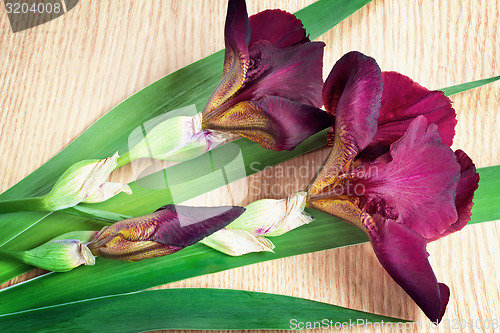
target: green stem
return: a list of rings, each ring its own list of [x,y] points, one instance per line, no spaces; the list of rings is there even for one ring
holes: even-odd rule
[[[8,213],[28,211],[46,211],[45,205],[43,197],[34,197],[30,198],[16,199],[10,200],[0,201],[0,213]]]
[[[23,254],[19,252],[7,250],[0,248],[0,255],[5,256],[7,256],[24,262],[23,258]]]
[[[115,169],[115,170],[131,162],[131,159],[130,152],[128,152],[120,156],[119,157],[117,161],[117,165]]]
[[[78,205],[73,207],[68,208],[58,211],[59,212],[68,214],[82,217],[96,220],[108,223],[112,223],[120,221],[126,219],[131,218],[131,216],[100,210],[92,208],[85,206],[80,206]]]
[[[35,197],[31,198],[28,198],[0,201],[0,214],[30,211],[48,211],[45,206],[43,197]],[[97,220],[109,223],[120,221],[131,217],[129,216],[115,213],[91,208],[84,206],[75,206],[57,211],[59,212]]]

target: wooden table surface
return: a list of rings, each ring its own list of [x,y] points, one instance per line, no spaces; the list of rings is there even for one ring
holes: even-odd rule
[[[0,192],[5,191],[51,158],[102,115],[127,97],[165,75],[223,48],[223,31],[226,3],[220,0],[166,1],[87,1],[81,2],[67,14],[43,25],[13,34],[10,28],[4,6],[0,5],[0,154]],[[436,89],[500,74],[499,0],[415,0],[411,1],[375,0],[318,39],[327,43],[324,64],[325,77],[339,57],[350,50],[358,50],[374,57],[383,70],[394,70],[409,76],[426,87]],[[414,303],[380,266],[369,244],[364,244],[262,263],[174,283],[164,287],[220,287],[269,292],[302,297],[361,310],[423,322],[427,319]],[[500,320],[500,248],[499,244],[500,226],[498,221],[464,227],[462,231],[428,245],[431,263],[438,279],[450,286],[451,296],[444,319],[450,321],[459,319]],[[458,116],[457,133],[453,148],[463,148],[480,168],[500,164],[500,85],[496,83],[451,97]],[[283,191],[247,195],[246,202],[266,197],[278,198],[304,187],[310,180],[278,177],[268,170],[267,175],[260,174],[250,177],[249,181],[289,184]],[[277,1],[248,1],[248,12],[252,14],[267,8],[280,8],[294,12],[314,1],[309,0]],[[288,162],[284,166],[297,166],[309,160],[319,167],[327,152],[323,149]],[[215,191],[197,201],[216,204],[225,200],[221,192]],[[367,328],[359,327],[345,331],[370,332]],[[402,332],[398,328],[383,332]]]

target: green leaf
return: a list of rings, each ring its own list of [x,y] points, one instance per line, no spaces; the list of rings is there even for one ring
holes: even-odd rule
[[[20,332],[32,331],[43,332],[73,331],[132,332],[166,329],[208,329],[212,330],[261,329],[293,329],[306,328],[307,323],[314,326],[316,321],[316,328],[333,328],[346,323],[404,322],[404,320],[349,309],[333,305],[294,297],[257,292],[220,289],[204,289],[174,289],[152,290],[88,300],[81,302],[64,304],[54,307],[35,309],[29,311],[0,316],[0,325],[4,330]]]
[[[470,224],[496,220],[500,219],[500,174],[500,166],[491,166],[493,167],[481,168],[478,171],[480,177],[479,186],[475,193],[473,201],[474,203],[472,210],[472,214]]]
[[[116,151],[123,153],[128,150],[128,136],[136,127],[153,118],[172,110],[195,104],[198,111],[202,109],[221,78],[224,52],[220,51],[173,73],[157,81],[136,93],[118,105],[97,121],[69,145],[41,167],[17,184],[0,195],[0,200],[14,199],[42,195],[48,193],[52,186],[62,173],[73,164],[83,159],[104,158],[110,156]],[[72,216],[39,212],[27,212],[0,215],[0,223],[2,230],[0,237],[0,245],[15,250],[24,250],[34,247],[59,234],[74,230],[101,229],[105,224]],[[295,13],[304,22],[311,39],[317,38],[371,0],[321,0]],[[237,144],[248,147],[245,161],[259,160],[263,161],[262,166],[273,165],[287,160],[323,145],[324,140],[317,136],[292,152],[269,152],[246,140],[238,140]],[[116,201],[99,206],[104,209],[123,214],[138,215],[148,213],[160,206],[169,203],[171,199],[168,190],[159,190],[146,193],[139,191],[143,201],[132,204],[122,210]],[[10,279],[29,270],[29,266],[14,264],[3,259],[0,263],[0,283]],[[205,192],[197,188],[190,191],[190,198]],[[187,170],[196,170],[196,163],[182,164]],[[121,195],[115,199],[121,200],[125,196]],[[211,190],[216,184],[209,185]]]
[[[277,253],[257,253],[235,258],[224,255],[199,244],[188,248],[173,255],[137,263],[119,262],[99,258],[95,267],[82,267],[68,273],[53,273],[4,290],[0,291],[0,313],[8,313],[46,306],[55,306],[70,302],[140,290],[168,282],[267,260],[365,242],[367,237],[359,230],[326,214],[310,211],[318,221],[272,240],[277,246]],[[62,171],[75,162],[85,158],[100,158],[108,156],[117,148],[122,152],[126,150],[128,133],[137,125],[164,112],[194,103],[201,109],[219,80],[223,54],[219,52],[172,74],[158,81],[137,93],[108,113],[53,159],[1,196],[2,200],[46,193]],[[1,224],[0,245],[6,243],[8,248],[21,250],[35,246],[58,234],[73,230],[99,229],[105,224],[65,214],[31,212],[4,215],[0,217]],[[172,194],[170,190],[148,190],[133,184],[134,195],[130,197],[120,195],[105,203],[88,207],[95,207],[121,214],[138,215],[146,213],[170,201]],[[245,170],[249,175],[257,171],[250,163],[260,162],[259,169],[269,165],[274,165],[324,145],[324,132],[316,135],[292,152],[278,152],[268,151],[245,139],[238,140],[234,143],[241,148],[245,161]],[[208,174],[193,188],[189,181],[193,182],[195,176],[200,176],[198,159],[180,164],[150,178],[153,182],[158,175],[167,178],[171,185],[187,191],[180,191],[187,199],[222,185]],[[481,185],[475,200],[473,222],[479,222],[498,218],[498,196],[496,189]],[[299,12],[305,22],[323,22],[326,11],[314,6],[349,2],[336,0],[323,0]],[[29,267],[5,260],[0,263],[0,280],[4,281],[26,271]],[[481,172],[481,182],[498,184],[498,166],[490,172]],[[230,146],[226,145],[212,153],[225,156]],[[311,34],[313,38],[322,31],[317,28]],[[230,174],[239,170],[227,170]]]
[[[307,211],[314,216],[317,220],[310,224],[297,229],[279,237],[273,238],[273,242],[276,246],[276,253],[253,253],[239,257],[233,257],[223,254],[201,244],[196,244],[174,254],[133,263],[97,258],[95,266],[85,266],[66,273],[50,273],[46,275],[0,291],[0,314],[25,310],[83,300],[98,297],[143,290],[155,286],[196,276],[207,274],[254,263],[336,247],[349,245],[367,241],[365,234],[360,230],[327,214],[311,210]]]
[[[453,86],[441,89],[438,89],[444,92],[446,96],[450,96],[465,91],[485,85],[500,80],[500,76],[495,76],[497,77],[493,77],[479,80]]]
[[[54,306],[69,302],[83,301],[87,299],[143,290],[152,287],[188,278],[264,261],[366,242],[368,237],[359,229],[327,214],[311,209],[307,209],[308,213],[314,217],[315,221],[278,237],[273,238],[273,242],[276,246],[275,253],[253,253],[238,257],[231,257],[211,249],[201,244],[196,244],[174,254],[167,256],[134,263],[109,260],[98,258],[95,266],[82,267],[66,273],[52,273],[0,291],[0,314],[26,310],[47,306]],[[479,188],[475,194],[472,223],[477,223],[500,218],[500,193],[496,190],[500,185],[500,180],[497,176],[500,171],[500,166],[479,169],[481,182]],[[488,214],[475,214],[484,210]],[[483,182],[492,185],[483,186]]]

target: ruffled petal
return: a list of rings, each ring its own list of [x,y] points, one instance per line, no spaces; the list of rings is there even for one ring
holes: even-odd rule
[[[229,0],[225,28],[225,58],[223,72],[223,78],[213,93],[203,111],[204,115],[209,115],[210,113],[229,99],[240,89],[245,80],[248,67],[250,63],[248,48],[251,33],[245,1],[243,0]]]
[[[217,117],[207,120],[207,126],[212,129],[231,132],[245,137],[260,144],[263,148],[275,150],[292,150],[304,140],[313,134],[329,126],[331,121],[328,115],[322,110],[309,105],[302,104],[278,97],[274,96],[269,96],[257,101],[245,101],[236,105]]]
[[[375,158],[388,151],[391,144],[399,139],[406,131],[411,121],[420,115],[424,115],[427,119],[429,123],[433,123],[437,124],[439,133],[441,137],[442,142],[449,146],[451,146],[455,132],[456,118],[455,110],[452,108],[450,99],[444,95],[442,91],[430,91],[412,80],[408,77],[396,72],[383,72],[383,94],[382,101],[378,123],[378,129],[376,135],[367,149],[363,153],[364,157]]]
[[[458,218],[456,222],[451,224],[444,232],[428,239],[430,241],[435,240],[462,229],[470,221],[471,215],[471,211],[473,204],[472,200],[474,196],[474,192],[478,187],[479,177],[474,164],[468,155],[461,150],[457,150],[455,153],[457,161],[460,166],[460,176],[455,199],[455,203],[458,215]]]
[[[405,135],[391,146],[390,151],[392,161],[386,164],[382,163],[375,164],[376,168],[361,177],[359,181],[365,188],[364,198],[367,202],[365,208],[370,215],[377,213],[397,220],[427,239],[431,239],[443,233],[449,226],[457,221],[457,211],[455,207],[455,194],[459,178],[460,168],[453,151],[449,147],[442,143],[435,124],[429,124],[424,116],[419,116],[410,125]]]
[[[269,41],[274,45],[281,48],[305,43],[310,41],[306,34],[306,32],[301,21],[292,14],[281,10],[266,10],[250,17],[251,36],[250,47],[255,43],[261,40]]]
[[[383,87],[381,72],[375,60],[359,52],[354,51],[346,54],[335,64],[326,81],[322,91],[323,102],[328,113],[335,116],[335,131],[345,147],[353,147],[357,153],[369,144],[376,132]]]
[[[345,55],[336,63],[326,81],[323,90],[323,102],[328,113],[335,116],[334,144],[331,152],[321,171],[310,187],[311,194],[316,194],[323,191],[337,179],[336,175],[343,171],[348,164],[354,159],[356,155],[368,145],[374,136],[377,129],[377,123],[382,95],[382,78],[380,69],[374,59],[357,52],[350,52]]]
[[[448,287],[442,283],[438,283],[428,259],[429,254],[426,251],[427,240],[406,226],[389,219],[386,220],[378,219],[378,233],[370,233],[370,240],[373,248],[378,259],[384,268],[394,280],[397,284],[401,286],[405,291],[423,311],[430,320],[435,323],[441,320],[446,308],[450,295]]]

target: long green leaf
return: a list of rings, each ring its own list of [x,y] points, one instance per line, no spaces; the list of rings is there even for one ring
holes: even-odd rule
[[[133,95],[118,105],[97,121],[69,145],[41,167],[0,196],[1,200],[13,199],[46,194],[59,176],[72,164],[83,159],[110,157],[117,149],[120,153],[128,151],[128,136],[130,132],[143,123],[168,111],[195,104],[198,111],[202,109],[218,83],[222,74],[223,52],[221,51],[183,68],[157,81]],[[100,229],[104,224],[71,216],[33,212],[0,215],[0,223],[2,230],[0,237],[0,246],[5,246],[11,249],[26,249],[36,246],[58,234],[77,229]],[[317,38],[371,0],[321,0],[295,13],[304,22],[311,39]],[[241,139],[238,144],[247,145],[249,154],[244,157],[248,161],[255,157],[263,158],[262,167],[270,165],[269,160],[276,164],[317,148],[324,144],[317,137],[304,144],[303,149],[297,149],[292,152],[269,152],[256,145],[247,144]],[[144,193],[144,200],[141,205],[131,205],[127,207],[114,201],[100,206],[124,214],[129,213],[137,215],[147,213],[161,205],[169,203],[170,198],[167,190]],[[0,283],[26,272],[31,267],[6,261],[0,261]],[[191,198],[205,192],[191,191]],[[196,164],[191,164],[190,170],[196,169]],[[156,198],[148,204],[146,200]]]
[[[95,266],[85,266],[66,273],[50,273],[42,277],[36,278],[0,291],[0,314],[65,303],[116,294],[143,290],[155,286],[192,277],[259,262],[331,248],[359,243],[367,240],[365,234],[358,229],[342,221],[337,220],[326,214],[310,211],[317,220],[310,224],[279,237],[273,238],[276,249],[276,253],[254,253],[239,257],[231,257],[216,251],[201,244],[196,244],[174,254],[160,258],[156,258],[134,263],[109,260],[98,258]]]
[[[358,230],[325,214],[312,212],[317,218],[316,222],[273,240],[278,248],[277,254],[253,254],[236,258],[228,257],[200,245],[196,245],[170,256],[139,263],[116,262],[100,259],[96,267],[86,267],[62,274],[54,273],[13,287],[0,292],[0,314],[59,304],[143,289],[160,284],[252,263],[358,243],[366,241],[366,237]],[[91,127],[93,135],[102,138],[106,123],[114,122],[120,128],[133,127],[127,116],[122,119],[117,115],[126,114],[128,107],[143,110],[142,102],[148,104],[156,114],[185,105],[174,101],[165,103],[165,92],[169,86],[174,93],[167,98],[196,101],[198,106],[203,104],[217,80],[207,79],[206,85],[213,84],[206,95],[198,92],[205,88],[200,86],[194,91],[184,92],[174,89],[183,82],[174,82],[187,74],[193,74],[199,81],[205,75],[210,78],[216,71],[210,72],[204,59],[155,83],[162,82],[160,86],[146,88],[146,94],[135,100],[136,94],[113,110],[115,119],[104,117]],[[1,224],[8,221],[6,232],[0,235],[1,244],[27,229],[22,238],[15,239],[14,248],[23,248],[45,240],[56,234],[71,230],[88,228],[97,229],[103,224],[57,213],[45,217],[46,213],[25,213],[2,216]],[[134,196],[128,199],[121,196],[103,204],[94,206],[124,214],[139,215],[168,202],[171,198],[169,192],[164,190],[150,191],[136,186]],[[324,139],[323,132],[308,141],[295,152],[273,152],[267,151],[246,140],[238,140],[246,160],[245,168],[249,168],[248,161],[262,161],[262,166],[273,165],[323,145]],[[32,183],[24,180],[6,193],[4,199],[45,193],[50,186],[37,178],[42,176],[54,180],[60,174],[45,166],[29,176]],[[67,149],[46,164],[60,171],[66,169],[58,162],[69,164],[82,158],[78,151],[93,157],[106,157],[114,146],[110,144],[98,151],[86,152],[85,141],[78,138],[71,146],[70,152],[64,153]],[[497,204],[484,209],[485,213],[476,219],[477,211],[482,212],[481,204],[476,200],[472,221],[477,222],[498,218],[498,196],[494,187],[489,190],[481,185],[476,198],[481,194],[486,205]],[[25,271],[28,267],[5,261],[0,263],[0,276],[6,280]],[[496,166],[490,173],[481,171],[482,182],[490,176],[498,185]],[[151,117],[144,117],[131,113],[136,125]],[[216,184],[208,180],[200,188],[200,194]],[[196,164],[191,161],[177,168],[195,170]],[[126,143],[119,144],[120,140],[126,141],[126,134],[113,143],[121,149],[126,149]],[[221,57],[219,53],[219,60],[211,62],[212,66],[220,66]],[[333,1],[321,0],[324,5]],[[198,77],[196,71],[201,71],[203,75]],[[176,171],[168,170],[169,174]]]
[[[493,77],[479,80],[453,86],[441,89],[445,94],[446,96],[450,96],[464,91],[479,87],[486,84],[492,83],[496,81],[500,80],[500,75]]]
[[[164,329],[219,329],[223,330],[248,329],[300,329],[312,324],[311,328],[339,328],[343,323],[362,324],[381,322],[404,322],[404,320],[349,309],[324,303],[293,297],[258,292],[218,289],[203,289],[172,289],[145,291],[89,300],[82,302],[64,304],[54,307],[43,308],[6,315],[0,315],[0,325],[4,332],[65,332],[69,330],[83,332],[133,332]]]
[[[38,212],[31,212],[6,215],[0,216],[0,223],[11,223],[2,225],[4,232],[0,236],[0,245],[17,235],[23,233],[23,237],[16,238],[14,246],[8,243],[10,249],[20,250],[28,249],[59,234],[73,230],[98,230],[105,224],[59,213],[50,214]],[[120,195],[104,203],[90,206],[116,212],[122,214],[135,216],[148,213],[162,205],[171,202],[170,192],[163,190],[147,190],[132,183],[133,195],[129,197]],[[260,169],[276,164],[324,145],[326,133],[322,132],[312,137],[292,152],[275,152],[262,149],[254,143],[244,139],[237,140],[234,144],[238,145],[245,159],[246,174],[253,174],[257,170],[250,165],[257,163]],[[498,173],[495,168],[486,168],[481,170],[481,178],[480,187],[476,195],[471,223],[488,221],[500,218],[500,212],[498,196],[496,190],[499,186]],[[169,168],[165,171],[167,178],[172,179],[174,183],[179,183],[180,193],[186,195],[180,201],[185,200],[223,185],[219,179],[206,178],[204,183],[197,182],[195,188],[190,188],[189,182],[183,185],[181,181],[200,176],[200,158]],[[31,267],[15,262],[5,260],[0,262],[0,282],[7,281],[27,271]],[[218,156],[226,156],[230,154],[228,145],[217,148]],[[26,220],[30,223],[26,228],[19,228],[18,222]],[[462,85],[463,89],[470,88],[466,85]],[[36,223],[43,219],[43,224]]]
[[[314,222],[272,239],[276,246],[275,253],[253,253],[238,257],[226,256],[199,243],[169,256],[147,260],[135,263],[116,261],[99,258],[94,266],[81,267],[67,273],[52,273],[0,291],[0,314],[26,310],[47,306],[52,306],[99,297],[143,290],[154,286],[255,263],[301,254],[366,242],[368,238],[361,230],[331,216],[308,208],[308,213],[315,217]],[[484,222],[483,217],[488,220],[500,217],[500,194],[496,190],[500,185],[500,179],[496,176],[500,171],[500,166],[480,169],[481,184],[475,196],[472,223]],[[476,211],[482,211],[483,207],[489,211],[488,216],[476,216]],[[482,186],[483,182],[492,186]]]

